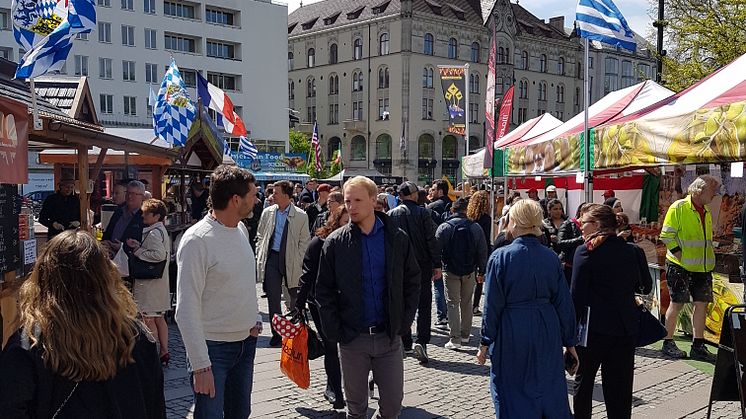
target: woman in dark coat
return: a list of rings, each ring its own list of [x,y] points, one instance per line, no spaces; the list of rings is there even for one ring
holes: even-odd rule
[[[576,392],[573,403],[576,419],[591,418],[592,402],[595,378],[599,367],[603,368],[602,385],[607,415],[611,418],[631,418],[635,346],[639,329],[640,313],[635,298],[636,293],[648,294],[652,288],[652,281],[644,254],[640,248],[617,236],[619,218],[609,206],[593,205],[581,218],[583,236],[587,241],[576,250],[573,265],[573,273],[571,290],[576,311],[580,319],[589,310],[589,328],[586,347],[578,346],[580,365],[576,378]]]
[[[552,199],[547,204],[547,211],[549,216],[543,220],[542,227],[547,242],[550,248],[555,251],[558,255],[561,251],[556,247],[559,240],[559,231],[562,225],[567,218],[564,213],[564,208],[562,202],[557,199]]]
[[[491,242],[492,219],[490,215],[489,191],[481,190],[473,194],[469,201],[467,209],[467,218],[479,225],[483,232],[488,246]],[[473,301],[473,314],[478,316],[482,314],[479,308],[481,300],[483,288],[483,284],[478,282],[476,283]],[[488,255],[491,250],[488,247]]]
[[[349,217],[345,207],[341,206],[335,210],[331,210],[331,214],[325,225],[318,229],[307,247],[303,263],[303,272],[300,278],[300,288],[296,302],[296,309],[303,312],[307,302],[312,317],[325,348],[324,365],[327,376],[327,385],[324,394],[325,399],[331,403],[334,409],[344,409],[345,403],[342,387],[340,362],[336,343],[328,341],[322,329],[318,308],[315,301],[315,289],[319,268],[320,257],[325,238],[335,230],[349,222]]]
[[[559,252],[559,257],[563,264],[565,276],[569,286],[572,276],[572,264],[576,249],[584,243],[581,230],[581,225],[579,220],[591,204],[583,203],[578,206],[575,218],[569,218],[564,221],[559,230],[558,235],[558,239],[556,247]]]

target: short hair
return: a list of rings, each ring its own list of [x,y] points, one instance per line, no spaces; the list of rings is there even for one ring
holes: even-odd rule
[[[378,189],[376,185],[370,178],[363,176],[356,176],[345,182],[343,190],[347,191],[347,188],[354,186],[360,186],[366,189],[368,193],[369,197],[376,197],[378,193]]]
[[[543,220],[543,211],[539,203],[533,200],[528,199],[526,200],[520,200],[516,202],[510,207],[509,214],[510,222],[515,224],[516,228],[527,234],[538,236],[542,235],[541,227]],[[518,235],[523,235],[519,233]]]
[[[547,202],[546,207],[546,208],[548,212],[554,205],[558,204],[562,207],[563,213],[564,215],[564,206],[562,202],[558,199],[556,198],[552,198],[554,199],[551,199]]]
[[[449,183],[444,180],[441,179],[436,181],[432,184],[437,188],[435,189],[442,191],[443,195],[448,195],[449,192],[449,188],[448,184]]]
[[[164,202],[158,199],[148,199],[143,202],[142,207],[144,212],[150,213],[154,215],[160,215],[160,221],[164,220],[168,213],[167,207]]]
[[[278,190],[289,197],[293,197],[294,189],[293,191],[294,187],[289,181],[284,180],[282,181],[276,182],[274,185],[274,190]],[[301,185],[297,184],[296,187]]]
[[[336,202],[340,204],[344,204],[344,197],[342,193],[343,192],[336,191],[332,192],[331,192],[328,198],[328,201],[331,201]]]
[[[689,185],[688,189],[688,193],[693,196],[698,196],[704,191],[707,186],[711,186],[714,188],[718,188],[721,184],[720,180],[711,175],[702,175],[697,178]]]
[[[245,169],[234,166],[220,165],[213,172],[210,176],[210,185],[209,192],[212,209],[223,210],[227,208],[229,202],[235,194],[244,197],[249,193],[250,185],[256,182],[253,174]]]
[[[132,180],[127,184],[127,188],[137,188],[140,192],[144,194],[145,190],[146,190],[145,185],[141,182],[137,180]]]

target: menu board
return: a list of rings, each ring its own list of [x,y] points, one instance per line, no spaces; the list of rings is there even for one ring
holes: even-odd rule
[[[16,270],[19,266],[20,261],[19,240],[19,216],[21,208],[21,199],[18,193],[18,187],[14,184],[0,184],[0,274]]]

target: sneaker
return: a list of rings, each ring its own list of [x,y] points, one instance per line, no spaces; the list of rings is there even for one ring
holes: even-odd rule
[[[414,350],[411,348],[404,348],[404,354],[408,356],[408,355],[412,355],[414,354]]]
[[[467,345],[469,344],[470,340],[470,338],[463,338],[462,336],[461,341],[461,343]]]
[[[448,320],[446,319],[440,319],[442,320],[437,320],[435,323],[435,327],[439,329],[444,329],[448,328]]]
[[[461,344],[459,343],[453,343],[450,341],[444,345],[444,348],[452,350],[460,349],[461,348]]]
[[[666,356],[670,358],[677,359],[682,359],[687,357],[687,353],[679,349],[673,340],[664,340],[662,349],[662,353]]]
[[[426,364],[430,361],[429,360],[426,349],[424,345],[417,343],[419,344],[415,344],[414,349],[415,358],[417,358],[422,364]]]
[[[700,346],[692,346],[690,353],[690,358],[695,360],[707,362],[711,363],[715,363],[717,358],[716,355],[710,352],[704,344]]]
[[[482,312],[480,311],[478,307],[474,307],[473,310],[473,315],[476,316],[482,316]]]

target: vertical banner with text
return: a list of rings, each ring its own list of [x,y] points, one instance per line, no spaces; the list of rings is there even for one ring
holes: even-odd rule
[[[496,96],[495,98],[496,68],[496,50],[495,27],[495,23],[493,18],[492,25],[492,36],[488,64],[487,85],[485,99],[485,152],[483,166],[485,169],[493,167],[493,154],[495,138],[495,124],[494,115]]]
[[[466,87],[465,70],[465,66],[438,66],[440,75],[441,83],[445,101],[449,116],[449,124],[447,130],[450,133],[462,136],[466,135],[466,121],[465,106],[466,96],[465,91]]]

